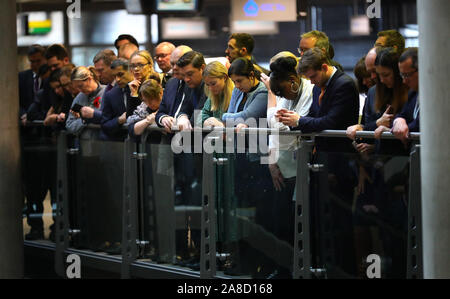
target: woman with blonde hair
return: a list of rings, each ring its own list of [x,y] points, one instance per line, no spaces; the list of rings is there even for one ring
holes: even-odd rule
[[[127,122],[128,128],[130,135],[134,137],[140,135],[144,132],[146,128],[155,123],[155,117],[162,99],[163,89],[161,85],[157,80],[153,79],[149,79],[142,84],[139,91],[139,95],[142,100],[142,102],[137,108],[132,115],[128,117]]]
[[[74,87],[80,91],[73,101],[68,119],[66,123],[66,128],[70,133],[79,134],[86,125],[90,123],[100,124],[102,113],[100,109],[103,95],[106,87],[105,85],[101,85],[96,74],[93,66],[88,67],[80,66],[73,69],[71,76],[71,80]]]
[[[206,66],[203,72],[203,79],[205,83],[205,93],[208,97],[202,110],[202,114],[201,121],[204,126],[218,126],[222,127],[224,126],[221,120],[223,113],[227,111],[230,103],[232,92],[234,88],[234,84],[229,77],[227,68],[221,63],[217,61],[213,61]]]
[[[159,76],[154,70],[154,64],[150,53],[146,50],[142,50],[136,52],[131,55],[130,60],[130,69],[135,79],[128,84],[130,88],[132,97],[138,97],[139,93],[139,89],[142,83],[149,79],[153,75],[158,76],[154,79],[159,78]]]

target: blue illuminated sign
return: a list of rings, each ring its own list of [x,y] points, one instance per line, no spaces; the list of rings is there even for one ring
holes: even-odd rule
[[[261,4],[260,8],[255,1],[256,0],[250,0],[246,2],[246,3],[243,7],[244,12],[246,16],[254,17],[258,16],[259,9],[260,10],[264,12],[265,12],[286,11],[286,7],[284,5],[277,3],[267,3]]]
[[[249,16],[257,16],[259,8],[257,4],[254,0],[249,0],[244,6],[243,8],[246,15]]]

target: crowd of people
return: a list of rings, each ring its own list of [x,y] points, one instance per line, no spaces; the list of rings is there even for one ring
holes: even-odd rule
[[[231,122],[239,129],[249,127],[248,120],[265,118],[269,127],[283,131],[319,132],[325,130],[346,130],[349,140],[317,138],[315,149],[325,151],[347,151],[360,154],[358,194],[369,189],[370,179],[377,175],[373,167],[365,163],[370,155],[388,151],[402,151],[409,143],[409,133],[419,131],[418,67],[418,48],[405,48],[405,40],[395,29],[379,32],[372,49],[356,63],[354,70],[355,80],[344,72],[343,67],[334,60],[334,50],[325,32],[313,31],[301,35],[298,50],[299,57],[288,51],[279,52],[271,58],[269,71],[260,66],[252,55],[255,45],[253,37],[245,32],[230,35],[225,51],[227,63],[213,61],[207,64],[204,55],[186,45],[176,46],[169,42],[162,42],[155,47],[153,56],[148,50],[139,50],[139,44],[132,35],[120,35],[114,43],[117,53],[106,48],[95,55],[92,66],[76,66],[70,62],[69,54],[63,45],[55,44],[45,48],[39,45],[32,45],[27,53],[32,69],[19,73],[20,105],[19,118],[23,125],[23,138],[30,137],[29,121],[41,120],[53,131],[64,129],[73,134],[89,138],[89,130],[84,130],[87,124],[101,124],[100,139],[112,141],[122,141],[129,135],[137,141],[148,126],[158,126],[170,134],[174,129],[187,130],[197,127],[224,127]],[[295,187],[296,167],[294,155],[287,153],[299,147],[298,137],[281,136],[276,140],[269,138],[269,150],[281,149],[278,162],[264,166],[277,198],[281,198],[274,211],[292,216],[274,231],[286,236],[287,241],[293,243],[293,199]],[[25,189],[27,200],[27,213],[43,213],[42,202],[48,189],[55,191],[55,174],[39,176],[42,182],[36,182],[36,172],[56,168],[55,155],[50,154],[40,160],[28,152],[25,156]],[[403,147],[396,143],[380,146],[380,141],[357,139],[357,131],[374,131],[378,140],[384,132],[390,131],[401,141]],[[31,230],[26,239],[43,239],[42,220],[28,217]],[[378,211],[374,196],[361,198],[361,209],[365,211]],[[194,118],[194,111],[201,110],[200,117]],[[155,72],[155,62],[162,72]],[[128,132],[122,128],[126,123]],[[54,238],[53,229],[50,238]]]

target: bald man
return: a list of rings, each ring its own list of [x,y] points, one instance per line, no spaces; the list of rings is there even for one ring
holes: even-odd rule
[[[173,78],[168,81],[165,87],[163,96],[158,112],[156,116],[156,122],[158,126],[163,127],[169,132],[171,132],[172,125],[174,124],[174,117],[182,101],[185,89],[186,88],[180,68],[176,65],[177,61],[186,53],[193,50],[189,47],[184,45],[181,45],[174,49],[170,57],[170,63],[172,67],[172,74]]]
[[[170,62],[170,57],[172,53],[175,49],[175,47],[172,43],[168,42],[163,42],[159,44],[158,44],[155,49],[155,55],[154,59],[158,66],[162,71],[162,72],[166,74],[170,72],[171,68],[172,68]]]
[[[135,44],[131,43],[125,43],[120,46],[118,52],[118,58],[123,58],[129,60],[131,56],[134,52],[138,51],[139,49]]]
[[[374,83],[377,78],[377,75],[375,65],[376,55],[377,57],[376,49],[378,48],[374,47],[367,53],[365,60],[365,64],[367,72],[370,74],[372,81],[373,79]]]
[[[165,86],[168,81],[172,76],[170,60],[171,55],[175,48],[175,47],[172,43],[166,42],[162,42],[156,46],[155,51],[154,61],[157,63],[159,68],[161,69],[162,73],[160,73],[161,85],[162,83],[163,88],[165,88]]]

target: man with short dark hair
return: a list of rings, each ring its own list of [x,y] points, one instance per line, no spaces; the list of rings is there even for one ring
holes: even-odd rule
[[[249,60],[253,63],[255,68],[262,73],[268,74],[270,72],[257,64],[252,54],[255,46],[255,42],[253,37],[249,34],[245,33],[235,33],[230,36],[228,41],[227,48],[225,51],[226,56],[230,63],[231,63],[237,58],[243,57]]]
[[[30,65],[31,70],[35,73],[37,73],[39,69],[42,65],[46,64],[45,52],[46,52],[45,48],[40,45],[36,44],[35,44],[31,46],[30,47],[27,54]]]
[[[387,30],[383,31],[380,31],[377,35],[379,36],[378,37],[374,45],[374,47],[391,47],[397,50],[398,53],[402,53],[404,51],[405,45],[405,40],[403,36],[396,30]]]
[[[63,45],[57,44],[52,44],[47,50],[45,56],[47,60],[47,63],[52,71],[59,69],[63,66],[69,64],[70,62],[67,50],[66,49]]]
[[[344,130],[349,126],[358,122],[359,114],[359,93],[354,80],[343,72],[330,65],[327,55],[322,49],[312,48],[304,53],[297,68],[298,73],[303,75],[316,85],[313,89],[313,102],[307,116],[303,117],[293,114],[288,125],[293,127],[293,130],[299,130],[303,133],[319,132],[325,130]],[[315,137],[315,151],[313,151],[313,161],[320,161],[325,156],[326,161],[327,173],[325,178],[333,189],[333,194],[337,194],[337,198],[342,205],[333,204],[333,215],[340,220],[338,232],[342,231],[340,243],[335,245],[335,250],[338,254],[334,255],[335,264],[348,273],[354,273],[350,261],[354,260],[354,245],[353,241],[351,204],[353,200],[354,191],[355,187],[349,160],[345,153],[353,150],[352,145],[349,139]],[[312,173],[310,182],[314,183],[321,179]],[[312,197],[320,196],[316,190],[312,190]]]
[[[104,94],[102,105],[102,113],[101,126],[104,133],[102,137],[108,140],[112,140],[123,141],[127,134],[125,129],[122,133],[119,128],[125,123],[128,116],[131,115],[136,107],[130,107],[130,90],[128,83],[134,80],[133,74],[131,73],[128,60],[121,58],[113,61],[111,65],[111,69],[117,85],[112,89]]]
[[[23,172],[24,192],[26,199],[27,210],[26,208],[27,222],[30,227],[30,232],[25,235],[26,240],[44,239],[42,217],[31,217],[31,214],[42,214],[43,210],[43,201],[47,190],[43,185],[43,172],[41,160],[42,156],[39,152],[31,151],[26,151],[22,149],[22,157],[23,169],[27,170]],[[39,69],[46,63],[45,54],[45,48],[36,44],[29,47],[28,52],[28,59],[30,63],[30,69],[23,71],[19,73],[19,103],[20,107],[19,116],[23,125],[26,125],[27,119],[27,111],[32,104],[43,84],[42,79],[39,75]],[[21,145],[25,146],[30,142],[34,142],[41,137],[37,128],[30,128],[22,126],[20,129]]]
[[[93,59],[94,66],[99,78],[100,84],[107,85],[105,93],[106,92],[112,89],[114,85],[114,77],[112,73],[111,66],[112,62],[117,59],[116,55],[113,51],[109,49],[105,49],[97,53]]]
[[[42,86],[42,90],[39,98],[35,97],[33,102],[28,109],[27,114],[28,120],[32,121],[35,120],[44,120],[47,112],[51,105],[55,103],[59,103],[65,101],[63,96],[58,95],[53,88],[52,89],[49,83],[49,78],[43,82]],[[52,73],[56,74],[56,71],[60,69],[65,66],[70,65],[70,62],[66,48],[62,45],[58,44],[54,44],[46,49],[45,55],[47,62],[47,64],[52,72]]]
[[[52,44],[46,51],[45,56],[47,60],[47,64],[52,72],[59,70],[63,67],[71,64],[69,58],[68,53],[66,49],[63,45],[59,44]],[[34,103],[30,106],[29,111],[32,110],[35,112],[39,110],[44,109],[45,113],[47,112],[49,108],[53,103],[64,102],[64,98],[57,94],[54,90],[49,84],[49,80],[46,80],[43,84],[42,90],[43,88],[42,94],[38,100],[36,97]],[[44,113],[44,118],[38,117],[34,117],[28,119],[32,120],[42,120],[46,117]]]
[[[298,51],[301,58],[305,52],[310,49],[316,47],[322,50],[330,61],[331,65],[337,68],[341,71],[343,71],[343,67],[337,62],[331,59],[334,57],[334,48],[330,44],[328,36],[322,31],[313,30],[309,32],[302,34],[300,39]]]
[[[29,47],[28,52],[28,59],[30,63],[30,69],[23,71],[19,73],[19,105],[20,107],[19,116],[24,123],[26,122],[27,111],[29,107],[32,103],[37,93],[41,88],[43,84],[42,79],[38,76],[39,69],[42,65],[46,64],[45,53],[45,48],[36,44]]]
[[[230,36],[228,41],[227,48],[225,51],[227,58],[231,63],[237,58],[242,57],[252,61],[252,54],[254,47],[255,42],[253,38],[250,34],[244,33],[235,33]]]
[[[202,109],[207,98],[204,91],[203,70],[205,69],[206,65],[203,55],[200,53],[195,51],[191,51],[184,54],[177,62],[177,66],[181,68],[181,71],[184,77],[184,81],[188,87],[188,93],[181,106],[179,115],[177,119],[177,123],[180,129],[191,129],[194,124],[194,111]]]
[[[70,108],[71,95],[66,97],[66,93],[62,89],[56,88],[60,83],[56,81],[58,70],[65,66],[70,64],[68,53],[64,46],[59,44],[54,44],[47,48],[45,55],[48,65],[52,72],[51,79],[46,79],[43,84],[38,96],[34,100],[27,111],[27,118],[29,121],[38,120],[44,120],[52,107],[57,107],[63,111],[68,103]],[[51,191],[51,201],[55,203],[56,197],[56,152],[52,151],[39,154],[39,162],[45,164],[44,174],[40,174],[46,178],[41,182],[43,190],[42,197],[36,197],[33,202],[43,202],[48,189]],[[39,232],[41,224],[39,220],[37,233],[29,235],[29,239],[33,239],[41,237]],[[50,137],[45,145],[54,149],[55,145]],[[54,223],[50,227],[51,232],[49,238],[54,241]],[[63,122],[61,114],[60,121]],[[50,81],[55,82],[52,85]]]
[[[408,101],[393,122],[392,133],[405,144],[407,140],[410,132],[420,132],[420,122],[419,118],[420,114],[419,97],[419,83],[418,60],[418,48],[407,48],[400,57],[399,62],[399,66],[400,74],[403,79],[403,83],[407,85],[410,89]]]
[[[117,39],[115,40],[114,45],[117,50],[124,44],[129,43],[131,43],[135,45],[139,48],[139,44],[135,38],[131,35],[127,34],[121,34],[123,35],[119,35]]]
[[[313,90],[313,102],[308,115],[304,117],[300,117],[296,114],[288,115],[289,119],[285,124],[291,126],[295,130],[300,130],[305,133],[316,132],[324,130],[344,130],[349,126],[358,122],[359,106],[359,96],[357,88],[353,79],[329,64],[328,58],[324,52],[318,48],[314,48],[305,52],[298,66],[298,72],[310,80],[315,86]]]

